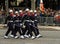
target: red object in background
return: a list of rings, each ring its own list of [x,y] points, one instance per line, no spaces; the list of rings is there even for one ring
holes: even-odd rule
[[[45,13],[44,12],[44,7],[43,0],[40,0],[40,8],[41,12]]]
[[[56,16],[55,15],[55,20],[58,22],[60,22],[60,15]]]

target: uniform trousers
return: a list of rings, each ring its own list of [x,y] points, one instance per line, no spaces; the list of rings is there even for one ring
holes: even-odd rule
[[[33,35],[32,32],[30,25],[30,22],[25,22],[25,26],[26,26],[24,30],[24,34],[23,32],[24,36],[26,32],[31,35],[32,36]],[[27,31],[28,31],[29,32],[27,32]]]
[[[11,30],[12,34],[11,32],[12,36],[14,31],[13,25],[14,27],[14,23],[12,22],[10,22],[7,24],[8,28],[8,29],[5,35],[6,35],[7,37]]]

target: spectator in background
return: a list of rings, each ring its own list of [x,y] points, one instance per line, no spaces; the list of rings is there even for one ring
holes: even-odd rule
[[[51,17],[54,17],[55,13],[56,12],[51,9],[50,11]]]
[[[46,17],[46,14],[42,12],[40,13],[40,17]]]
[[[46,17],[45,19],[46,16],[46,13],[42,12],[40,12],[40,21],[42,24],[43,26],[46,21]]]
[[[60,10],[59,10],[54,17],[55,24],[58,26],[60,26]]]

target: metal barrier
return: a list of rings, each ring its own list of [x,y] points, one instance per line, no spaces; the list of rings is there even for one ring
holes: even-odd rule
[[[54,18],[55,17],[39,17],[39,24],[42,25],[55,25]]]
[[[0,24],[4,24],[5,22],[5,20],[6,16],[0,15]]]

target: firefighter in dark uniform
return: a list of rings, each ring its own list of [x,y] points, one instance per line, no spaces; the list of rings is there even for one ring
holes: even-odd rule
[[[22,32],[22,36],[19,37],[23,39],[24,38],[23,34],[24,36],[23,31],[24,33],[23,21],[23,19],[24,15],[23,10],[19,10],[19,20],[21,20],[22,27],[21,28]]]
[[[18,37],[16,34],[18,31],[20,35],[20,38],[24,38],[24,36],[22,34],[22,20],[20,16],[19,15],[18,11],[15,12],[16,17],[14,17],[14,18],[15,30],[14,34],[15,38],[19,38]]]
[[[32,21],[33,17],[31,17],[31,16],[35,15],[33,14],[33,10],[30,10],[30,20],[30,25],[29,25],[32,32],[34,32],[32,28],[34,26],[32,24],[34,23],[31,23],[35,21]],[[29,32],[28,30],[27,35],[28,35],[32,38],[30,39],[34,39],[36,37],[34,36],[31,37]]]
[[[23,22],[24,22],[24,24],[23,25],[25,26],[24,30],[23,30],[23,35],[24,35],[24,37],[29,38],[29,36],[26,33],[28,29],[27,26],[25,24],[27,24],[25,23],[25,20],[27,18],[26,16],[27,16],[28,13],[29,13],[29,9],[28,8],[24,11]],[[26,18],[25,18],[26,17]]]
[[[39,30],[37,26],[38,22],[38,18],[37,20],[38,15],[36,10],[34,10],[34,20],[35,30],[37,39],[38,38],[43,36],[39,33]]]
[[[13,30],[14,22],[13,23],[14,17],[13,10],[10,10],[9,13],[10,13],[7,17],[5,23],[7,23],[8,29],[4,37],[4,38],[8,38],[8,34],[10,33],[10,30],[13,37],[14,28]]]
[[[37,20],[37,13],[36,12],[38,11],[34,10],[34,14],[32,9],[31,11],[30,9],[30,16],[31,22],[30,20],[31,24],[30,27],[32,30],[32,32],[34,32],[35,37],[40,38],[38,37],[42,37],[39,32],[37,25],[38,21]],[[27,32],[27,36],[29,33],[30,32]],[[32,38],[34,38],[33,36]]]
[[[26,26],[25,29],[24,33],[25,31],[24,36],[29,38],[30,37],[26,34],[28,31],[31,37],[33,36],[32,31],[30,28],[30,18],[29,9],[26,9],[26,12],[24,16],[25,21],[24,25]],[[32,37],[32,39],[33,39],[33,38]]]

